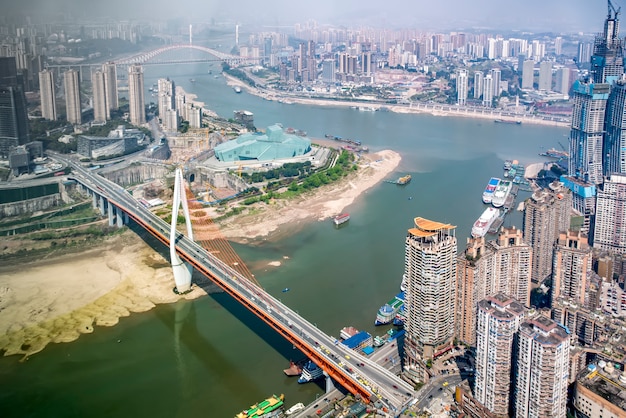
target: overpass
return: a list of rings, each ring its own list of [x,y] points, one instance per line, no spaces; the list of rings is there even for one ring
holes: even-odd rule
[[[73,171],[68,177],[76,181],[92,198],[94,207],[99,208],[103,215],[108,215],[110,225],[121,227],[132,221],[143,228],[168,247],[173,242],[177,257],[210,279],[231,296],[292,344],[323,369],[327,378],[327,388],[332,387],[331,379],[339,384],[356,396],[360,396],[366,402],[380,402],[383,410],[390,416],[398,416],[413,399],[413,387],[386,369],[357,352],[350,349],[318,328],[229,265],[188,237],[177,231],[142,205],[120,186],[86,169],[74,161],[55,154],[56,158],[70,165]]]

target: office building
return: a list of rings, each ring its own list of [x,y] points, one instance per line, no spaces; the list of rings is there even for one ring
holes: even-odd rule
[[[562,54],[562,46],[563,40],[561,36],[557,36],[555,39],[555,55],[557,55],[557,56]]]
[[[479,99],[482,97],[483,89],[483,82],[484,76],[483,72],[479,71],[474,72],[474,77],[473,98],[475,99]]]
[[[552,320],[541,315],[537,315],[533,318],[525,321],[521,324],[518,333],[514,379],[515,388],[514,393],[514,417],[566,417],[567,387],[569,383],[569,365],[570,337],[566,331]]]
[[[57,120],[56,101],[54,79],[53,71],[45,69],[39,73],[40,96],[41,104],[41,111],[43,119],[52,120]]]
[[[468,71],[465,69],[460,69],[457,74],[457,80],[456,84],[457,88],[457,104],[462,106],[466,105],[468,94]]]
[[[157,83],[158,89],[157,93],[158,95],[158,109],[159,115],[162,121],[164,121],[167,111],[171,110],[176,109],[176,100],[175,83],[168,79],[160,78]]]
[[[373,73],[372,66],[372,61],[371,52],[366,52],[362,54],[361,53],[362,70],[362,74],[366,75],[370,75]]]
[[[482,105],[485,107],[493,107],[493,90],[494,92],[493,84],[493,80],[491,74],[489,74],[484,77],[483,82],[483,86]]]
[[[138,64],[129,66],[128,82],[129,88],[129,104],[130,122],[134,125],[138,126],[146,123],[145,110],[144,85],[143,69],[142,66]]]
[[[109,62],[102,65],[102,71],[104,74],[106,97],[106,101],[110,111],[118,110],[119,106],[117,83],[117,77],[116,64]]]
[[[493,97],[499,97],[501,92],[501,70],[497,68],[495,69],[490,70],[489,74],[491,75],[493,88]]]
[[[498,417],[509,417],[510,401],[512,393],[511,381],[512,373],[512,359],[514,359],[515,335],[528,314],[527,309],[514,299],[502,293],[498,293],[478,302],[477,307],[476,334],[477,336],[475,366],[474,397],[493,414]]]
[[[80,97],[80,91],[79,74],[77,70],[69,69],[64,74],[65,97],[66,105],[66,115],[67,121],[75,125],[78,125],[82,123],[82,111]]]
[[[326,83],[335,83],[336,72],[335,65],[335,61],[331,59],[327,59],[322,62],[322,81]]]
[[[592,271],[592,250],[587,241],[587,237],[579,231],[568,230],[560,232],[554,253],[553,263],[552,286],[551,299],[554,301],[559,298],[565,298],[581,305],[585,305],[585,300],[588,276]]]
[[[577,62],[580,63],[588,63],[590,62],[593,49],[593,44],[589,42],[579,42],[578,47],[578,58]]]
[[[626,175],[619,175],[615,174],[606,178],[605,182],[598,188],[596,200],[596,214],[594,234],[593,247],[599,249],[608,251],[614,254],[626,254]]]
[[[17,73],[16,61],[14,57],[0,57],[0,157],[4,158],[8,158],[11,148],[15,147],[19,145],[24,145],[29,142],[29,135],[28,118],[26,101],[22,79]]]
[[[612,174],[626,174],[626,80],[619,80],[612,85],[609,96],[606,113],[606,131],[603,146],[603,154],[604,158],[603,165],[603,172],[604,176],[608,176]]]
[[[548,61],[541,61],[539,69],[539,73],[538,90],[552,91],[552,62]]]
[[[572,191],[572,209],[575,215],[582,216],[582,225],[580,225],[580,231],[590,237],[588,242],[592,243],[593,229],[593,221],[595,218],[597,189],[595,185],[587,183],[574,177],[562,175],[560,179],[563,183],[565,187]]]
[[[584,80],[579,80],[574,83],[572,101],[573,101],[572,122],[569,141],[569,151],[570,155],[568,168],[569,174],[587,183],[597,185],[603,182],[603,145],[605,114],[609,95],[610,85],[602,83],[598,84]]]
[[[405,275],[407,279],[407,318],[405,324],[406,335],[405,342],[405,369],[410,377],[418,381],[424,381],[428,379],[425,362],[433,359],[449,349],[453,343],[454,331],[454,299],[456,284],[456,259],[457,243],[455,235],[455,226],[417,217],[414,221],[415,227],[408,230],[405,245]]]
[[[106,121],[110,119],[110,110],[106,100],[107,98],[105,84],[105,74],[101,71],[98,70],[92,74],[93,103],[94,122],[101,123],[106,123]]]
[[[566,68],[559,68],[556,73],[556,79],[555,86],[554,90],[565,95],[569,95],[570,83],[570,69]]]
[[[569,230],[570,214],[572,204],[571,191],[565,188],[562,183],[553,182],[549,188],[536,191],[530,198],[525,201],[524,217],[523,221],[524,239],[532,248],[532,263],[531,278],[534,286],[540,285],[543,281],[551,276],[552,266],[553,248],[561,231]]]
[[[524,60],[523,64],[522,75],[522,82],[521,89],[534,89],[534,66],[535,62],[532,60]]]
[[[612,83],[620,78],[624,72],[624,60],[622,39],[619,36],[619,23],[618,16],[619,10],[612,9],[610,1],[609,8],[607,17],[604,23],[604,28],[603,33],[596,36],[594,44],[593,54],[591,58],[591,67],[590,71],[593,78],[593,82],[597,84],[602,83]]]

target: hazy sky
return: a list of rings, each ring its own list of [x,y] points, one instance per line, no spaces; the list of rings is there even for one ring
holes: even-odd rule
[[[245,25],[288,25],[313,19],[321,23],[343,24],[347,26],[366,25],[381,27],[411,27],[429,29],[452,29],[485,28],[541,31],[584,32],[600,32],[608,9],[606,0],[436,0],[319,0],[305,1],[283,0],[81,0],[22,0],[9,2],[2,7],[20,7],[32,11],[54,15],[72,10],[78,16],[95,13],[100,16],[111,15],[117,18],[157,18],[178,17],[191,21],[237,21]],[[625,0],[613,0],[615,6],[620,6]]]

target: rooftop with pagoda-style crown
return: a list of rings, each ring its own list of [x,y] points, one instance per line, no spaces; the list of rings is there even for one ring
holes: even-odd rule
[[[415,228],[411,228],[408,232],[412,235],[419,237],[428,237],[436,235],[442,232],[452,230],[456,228],[456,226],[450,224],[442,223],[430,220],[420,217],[414,218]]]

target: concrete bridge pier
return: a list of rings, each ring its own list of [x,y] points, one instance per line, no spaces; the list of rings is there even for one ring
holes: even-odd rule
[[[108,215],[108,222],[109,226],[114,226],[115,224],[115,209],[112,204],[108,204],[108,211],[107,209]]]
[[[107,202],[103,196],[98,196],[98,206],[100,210],[100,214],[103,216],[107,215],[106,214],[106,206]]]
[[[91,191],[89,191],[92,197],[92,206],[95,210],[96,209],[99,207],[98,204],[98,198],[97,194]]]
[[[327,394],[331,392],[336,389],[333,381],[331,377],[325,372],[324,371],[325,381],[325,393]]]

